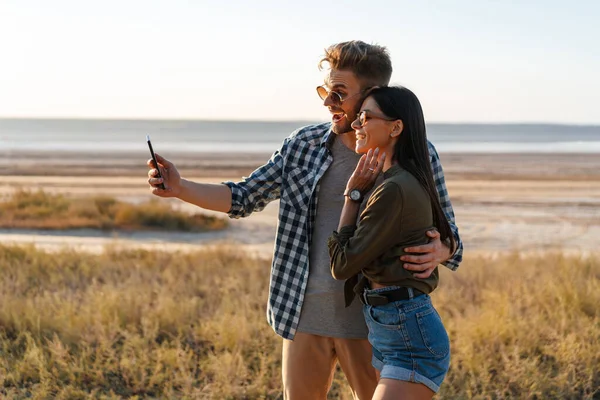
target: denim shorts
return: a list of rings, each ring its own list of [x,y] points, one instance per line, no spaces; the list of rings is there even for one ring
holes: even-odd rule
[[[434,308],[428,295],[423,294],[413,298],[394,302],[381,306],[363,305],[363,311],[369,331],[368,338],[373,350],[372,365],[381,372],[381,378],[385,378],[419,383],[423,384],[436,393],[449,370],[450,356],[449,338],[438,313]],[[367,290],[367,293],[379,293],[399,288],[390,286],[383,288]]]

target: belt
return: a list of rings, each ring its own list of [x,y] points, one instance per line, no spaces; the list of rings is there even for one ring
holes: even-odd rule
[[[387,304],[393,302],[401,300],[406,300],[410,299],[409,289],[411,289],[413,293],[413,298],[423,294],[425,294],[417,289],[411,288],[402,287],[397,289],[389,291],[374,293],[369,293],[365,290],[360,297],[359,295],[360,300],[363,304],[375,306],[379,306]]]

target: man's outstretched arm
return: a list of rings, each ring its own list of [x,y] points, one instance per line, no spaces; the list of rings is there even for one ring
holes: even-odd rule
[[[251,175],[238,182],[226,182],[219,184],[198,183],[182,178],[174,164],[158,154],[156,154],[160,169],[162,178],[158,176],[153,160],[148,160],[148,165],[151,169],[148,173],[148,181],[151,186],[153,194],[162,197],[175,197],[205,209],[228,213],[231,218],[238,218],[248,216],[253,212],[262,210],[269,202],[279,198],[283,167],[283,158],[281,154],[287,143],[286,139],[283,147],[274,153],[268,162],[254,171]],[[158,187],[161,183],[165,184],[165,190]]]
[[[148,173],[148,182],[154,195],[167,198],[172,197],[178,198],[184,201],[198,206],[205,209],[217,211],[226,212],[231,208],[231,191],[225,184],[214,184],[198,183],[181,178],[180,174],[173,163],[156,153],[157,161],[159,165],[161,177],[158,177],[158,172],[152,159],[148,160],[148,166],[151,168]],[[163,189],[158,186],[163,183],[165,188]]]

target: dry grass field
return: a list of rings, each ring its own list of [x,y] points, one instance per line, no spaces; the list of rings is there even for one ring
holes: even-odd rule
[[[70,250],[48,253],[30,246],[0,246],[0,397],[7,399],[280,399],[280,340],[266,323],[265,312],[270,264],[267,259],[251,258],[234,247],[221,246],[188,253],[108,248],[101,255]],[[437,399],[600,399],[600,259],[592,257],[566,257],[559,255],[523,257],[516,253],[498,257],[482,256],[465,260],[458,273],[442,270],[440,287],[432,296],[451,337],[452,367]],[[350,399],[342,374],[338,372],[330,395],[331,399]]]
[[[124,202],[108,196],[90,196],[83,198],[74,198],[59,194],[49,193],[40,189],[34,191],[19,189],[0,199],[0,228],[21,229],[27,228],[32,229],[57,230],[72,229],[128,230],[149,230],[198,232],[222,229],[227,226],[227,219],[201,214],[189,214],[173,209],[169,204],[152,199],[143,203],[135,204]]]

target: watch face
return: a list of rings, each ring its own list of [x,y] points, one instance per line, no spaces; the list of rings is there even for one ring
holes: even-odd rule
[[[360,200],[361,196],[361,192],[355,189],[350,192],[350,197],[353,201],[357,201]]]

